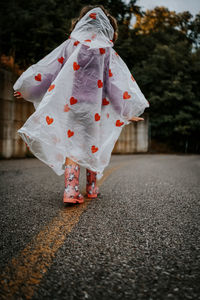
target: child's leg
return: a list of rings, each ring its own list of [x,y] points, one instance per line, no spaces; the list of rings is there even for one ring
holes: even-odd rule
[[[66,165],[79,165],[77,163],[70,159],[71,158],[66,157],[65,164]]]
[[[81,194],[79,190],[79,183],[80,167],[79,165],[70,159],[68,158],[66,158],[65,165],[65,189],[63,197],[63,202],[66,203],[82,203],[84,202],[84,198]]]

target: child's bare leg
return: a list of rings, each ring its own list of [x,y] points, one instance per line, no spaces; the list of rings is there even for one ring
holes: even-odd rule
[[[77,163],[70,159],[71,158],[66,157],[65,164],[66,165],[79,165]]]

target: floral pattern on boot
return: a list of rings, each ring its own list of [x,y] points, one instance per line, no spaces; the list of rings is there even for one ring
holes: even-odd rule
[[[79,188],[79,184],[80,166],[78,165],[66,165],[65,168],[65,188],[63,198],[63,202],[66,203],[82,203],[84,202],[84,198],[82,194],[80,193]]]

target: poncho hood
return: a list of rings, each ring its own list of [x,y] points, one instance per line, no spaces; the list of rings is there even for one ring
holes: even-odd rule
[[[86,45],[90,48],[111,47],[113,46],[113,41],[114,30],[108,18],[100,7],[99,7],[92,9],[83,16],[78,22],[75,27],[70,36],[70,38],[77,40],[81,43]]]

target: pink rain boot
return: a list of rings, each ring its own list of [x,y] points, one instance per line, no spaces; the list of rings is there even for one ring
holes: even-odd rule
[[[99,189],[96,185],[96,177],[97,173],[92,171],[88,169],[86,169],[86,174],[87,180],[86,189],[87,197],[90,198],[97,198],[99,190]]]
[[[66,165],[65,168],[65,188],[63,198],[63,202],[66,203],[82,203],[84,202],[84,198],[82,194],[79,191],[79,182],[80,166],[78,165]]]

